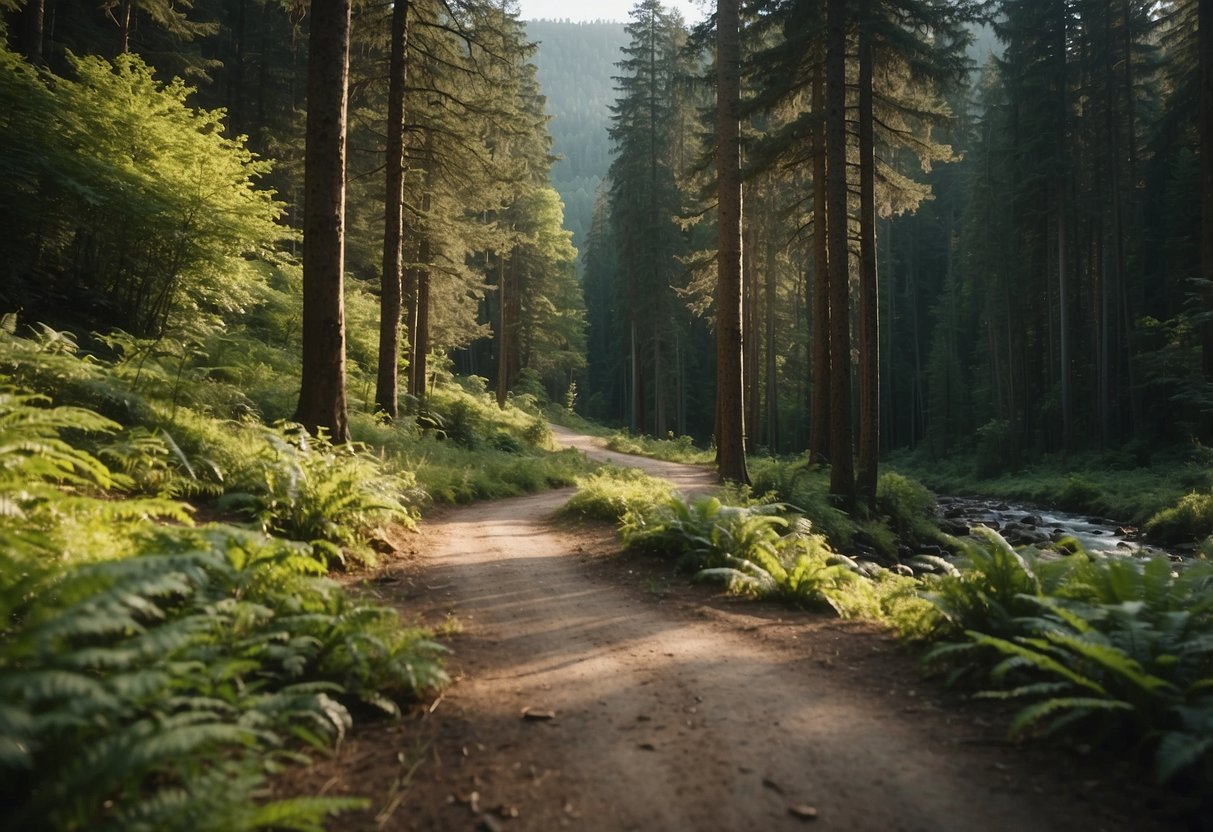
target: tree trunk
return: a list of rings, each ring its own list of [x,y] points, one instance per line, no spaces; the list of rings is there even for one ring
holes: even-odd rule
[[[122,19],[118,23],[120,30],[120,37],[119,54],[125,55],[129,53],[129,40],[133,15],[133,10],[134,0],[123,0],[120,6],[119,12]],[[310,95],[310,79],[309,77],[309,97]]]
[[[508,394],[508,353],[513,347],[510,341],[510,334],[512,330],[509,319],[509,305],[511,300],[507,277],[507,257],[503,254],[500,262],[498,274],[498,360],[496,394],[496,400],[500,408],[504,408]]]
[[[21,12],[17,23],[16,40],[15,47],[17,52],[24,56],[30,64],[37,66],[44,63],[43,50],[45,7],[44,0],[28,0]]]
[[[1199,72],[1200,78],[1199,101],[1201,223],[1200,240],[1201,274],[1205,281],[1205,313],[1213,315],[1213,0],[1199,0],[1198,10]],[[1202,355],[1202,368],[1205,379],[1213,383],[1213,317],[1203,324]]]
[[[752,454],[762,442],[761,432],[760,353],[761,335],[759,331],[758,298],[756,272],[754,261],[755,250],[753,229],[743,219],[742,246],[742,340],[745,347],[743,351],[743,417],[746,428],[746,452]]]
[[[775,330],[776,279],[778,274],[775,265],[775,238],[769,228],[766,235],[765,278],[765,362],[766,444],[772,454],[779,452],[779,419]]]
[[[382,260],[379,345],[375,403],[378,410],[393,419],[398,418],[398,375],[402,311],[403,273],[403,215],[405,162],[404,149],[404,103],[407,72],[407,20],[409,0],[397,0],[393,6],[389,68],[388,113],[385,168],[386,174],[384,238]]]
[[[630,326],[630,341],[629,362],[630,366],[629,383],[629,429],[631,433],[636,433],[639,426],[639,407],[638,403],[640,394],[639,373],[638,343],[635,320],[633,319]]]
[[[417,388],[416,377],[416,344],[418,301],[418,270],[415,264],[405,267],[402,285],[404,344],[404,352],[407,363],[406,390],[411,397]],[[418,257],[416,248],[419,242],[420,234],[417,226],[406,220],[404,226],[405,247],[409,250],[409,256],[403,259],[416,261]]]
[[[724,481],[748,483],[744,444],[745,433],[742,384],[741,279],[742,254],[741,247],[742,191],[740,172],[740,35],[739,0],[717,0],[717,103],[718,253],[718,277],[716,302],[718,450],[719,476]]]
[[[424,400],[427,395],[427,360],[430,347],[430,290],[431,272],[429,266],[431,254],[430,230],[427,226],[422,228],[419,244],[419,258],[420,266],[417,272],[417,317],[415,343],[415,371],[414,375],[415,387],[413,394],[418,400]],[[424,210],[429,211],[429,195],[424,198]]]
[[[434,135],[432,131],[426,134],[424,149],[424,178],[420,209],[421,215],[418,224],[418,266],[415,273],[416,322],[414,331],[410,334],[413,365],[409,374],[413,388],[410,392],[420,401],[426,398],[427,357],[430,350],[430,321],[431,241],[432,229],[430,216],[431,196],[434,186],[435,167],[434,150]]]
[[[230,65],[226,91],[228,116],[227,127],[230,135],[240,135],[249,132],[245,128],[245,116],[243,104],[245,96],[244,87],[245,57],[247,33],[247,0],[239,0],[237,7],[236,20],[233,28],[234,52]]]
[[[830,403],[831,498],[843,509],[849,511],[854,507],[851,377],[848,216],[847,201],[846,66],[847,31],[846,0],[827,0],[826,98],[827,218],[828,263],[830,286],[831,378]]]
[[[870,0],[860,0],[858,93],[860,205],[859,229],[860,239],[860,299],[859,350],[860,421],[857,487],[859,495],[871,509],[875,507],[880,431],[879,394],[879,336],[876,233],[873,89],[873,62],[870,30],[872,26]]]
[[[343,284],[346,132],[351,0],[312,0],[309,42],[308,100],[306,126],[303,266],[302,381],[296,419],[313,433],[323,428],[335,443],[349,440],[344,376],[345,362]]]
[[[828,257],[827,179],[826,168],[824,71],[820,63],[814,73],[811,100],[812,111],[814,115],[813,138],[813,246],[813,332],[812,397],[810,439],[810,461],[821,462],[829,459],[831,365],[830,346],[830,279]]]

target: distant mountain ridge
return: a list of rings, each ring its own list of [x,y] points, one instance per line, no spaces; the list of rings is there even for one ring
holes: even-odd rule
[[[552,183],[565,204],[565,227],[574,233],[573,244],[581,251],[588,233],[596,192],[610,165],[610,142],[607,131],[610,123],[610,108],[616,98],[614,76],[618,71],[615,65],[621,58],[620,50],[628,42],[624,24],[612,22],[577,23],[566,21],[539,20],[526,22],[528,37],[540,45],[534,59],[543,94],[547,96],[547,111],[552,117],[549,127],[554,143],[553,152],[563,157],[551,170]]]

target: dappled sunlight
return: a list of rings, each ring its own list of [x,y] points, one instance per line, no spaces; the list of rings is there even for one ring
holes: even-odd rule
[[[833,819],[850,818],[852,829],[968,829],[967,820],[980,815],[989,829],[1050,828],[1050,807],[1017,801],[1005,775],[973,777],[975,765],[993,771],[984,749],[960,754],[952,742],[930,736],[905,715],[919,704],[895,680],[879,678],[837,659],[839,631],[771,621],[761,610],[728,613],[728,620],[715,620],[702,610],[587,575],[583,539],[565,535],[547,522],[561,498],[546,495],[466,508],[451,518],[426,562],[426,584],[445,588],[444,609],[463,623],[464,631],[451,642],[450,668],[457,681],[445,696],[475,737],[495,737],[490,756],[529,762],[535,781],[554,771],[578,784],[577,817],[593,817],[592,828],[722,829],[777,828],[789,822],[789,806],[807,807]],[[631,457],[626,460],[692,488],[716,487],[710,470]],[[882,793],[880,804],[858,816],[854,810],[874,787]],[[599,459],[602,452],[581,436],[571,441]],[[740,632],[743,619],[748,630],[776,630],[769,635]]]

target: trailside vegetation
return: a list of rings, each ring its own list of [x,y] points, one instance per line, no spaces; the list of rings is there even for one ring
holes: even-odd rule
[[[1012,739],[1068,734],[1136,758],[1179,795],[1186,811],[1198,811],[1207,795],[1213,766],[1213,566],[1203,559],[1176,566],[1166,555],[1138,558],[1095,555],[1073,545],[1068,555],[1031,546],[1014,548],[996,532],[982,527],[966,540],[951,539],[944,555],[921,554],[894,569],[838,552],[807,513],[786,504],[749,498],[745,493],[689,500],[650,489],[647,502],[633,502],[617,522],[626,547],[659,556],[699,580],[723,583],[730,592],[830,610],[843,618],[860,617],[881,620],[911,642],[927,646],[926,661],[947,670],[952,681],[980,691],[978,696],[1015,702],[1020,706],[1008,729]],[[896,475],[886,475],[880,486],[893,523],[916,521],[922,492]],[[829,485],[823,478],[816,486],[823,500]]]
[[[44,329],[36,339],[0,333],[0,567],[0,611],[6,623],[0,641],[0,792],[9,820],[20,827],[157,829],[189,816],[196,829],[321,828],[325,815],[357,805],[357,801],[308,798],[265,802],[259,794],[265,776],[302,760],[301,751],[337,743],[367,706],[392,715],[408,700],[445,683],[440,647],[424,632],[404,625],[397,610],[363,602],[324,577],[333,561],[370,554],[366,544],[390,520],[410,519],[418,493],[359,449],[337,450],[301,432],[209,417],[185,403],[136,392],[114,365],[78,354],[70,336]],[[208,497],[237,498],[253,522],[197,522]]]

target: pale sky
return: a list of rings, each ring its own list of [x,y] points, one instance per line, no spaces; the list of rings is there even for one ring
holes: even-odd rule
[[[621,22],[627,21],[629,12],[636,4],[635,0],[519,0],[522,19],[569,19],[575,21],[614,20]],[[690,24],[705,18],[704,8],[715,3],[710,0],[661,0],[666,7],[677,9]]]

